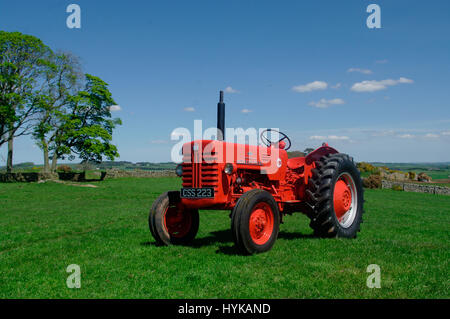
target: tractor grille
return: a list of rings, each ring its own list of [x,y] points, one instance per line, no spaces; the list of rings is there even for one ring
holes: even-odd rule
[[[201,153],[197,151],[192,151],[192,153],[188,155],[183,155],[183,162],[182,187],[193,187],[197,188],[206,187],[213,187],[217,193],[218,179],[218,165],[215,156],[206,156],[202,159]],[[205,160],[206,157],[207,162]]]

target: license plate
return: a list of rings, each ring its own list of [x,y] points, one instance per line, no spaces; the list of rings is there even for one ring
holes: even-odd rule
[[[181,198],[214,198],[214,188],[182,188],[181,191]]]

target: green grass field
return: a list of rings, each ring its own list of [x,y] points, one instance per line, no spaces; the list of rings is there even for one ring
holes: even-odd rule
[[[358,238],[354,240],[313,238],[306,217],[301,214],[287,216],[275,246],[270,252],[252,256],[238,256],[232,242],[228,212],[202,211],[199,234],[191,246],[157,247],[148,230],[147,217],[151,202],[164,191],[181,187],[177,178],[156,178],[152,179],[118,179],[95,183],[99,188],[79,187],[50,182],[40,184],[32,183],[0,184],[0,298],[449,298],[450,196],[400,192],[389,190],[366,190],[365,220]],[[369,264],[378,264],[381,268],[381,289],[369,289],[366,285],[367,274],[366,269]],[[81,289],[67,289],[66,284],[68,264],[78,264],[81,268]]]

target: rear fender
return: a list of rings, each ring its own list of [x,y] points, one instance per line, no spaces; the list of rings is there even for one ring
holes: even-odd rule
[[[310,153],[305,157],[304,178],[304,182],[305,186],[308,182],[308,179],[312,177],[312,173],[311,170],[316,167],[315,166],[315,162],[319,160],[324,156],[328,154],[332,154],[339,153],[337,150],[329,146],[325,143],[326,144],[318,148]]]
[[[320,147],[308,154],[305,158],[305,162],[307,165],[311,165],[313,163],[317,161],[324,156],[328,154],[332,154],[339,153],[337,150],[325,144],[325,145]]]

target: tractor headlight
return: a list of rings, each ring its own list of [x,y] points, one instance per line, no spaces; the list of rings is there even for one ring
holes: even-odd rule
[[[229,163],[228,162],[225,166],[224,171],[226,174],[231,175],[235,170],[235,166],[233,164]]]
[[[183,169],[182,164],[181,164],[177,165],[177,166],[175,170],[177,176],[181,177],[183,173]]]

